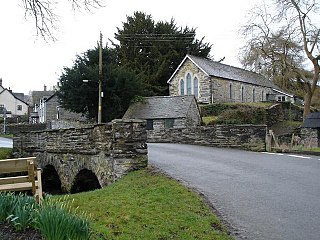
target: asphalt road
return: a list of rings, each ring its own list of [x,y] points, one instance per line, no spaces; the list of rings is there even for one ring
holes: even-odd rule
[[[205,195],[213,205],[232,226],[239,230],[238,239],[246,238],[252,240],[279,240],[283,239],[294,240],[320,240],[320,157],[287,155],[249,152],[231,149],[221,149],[199,146],[172,144],[148,144],[149,163],[163,170],[173,177],[183,182],[189,186],[197,189]]]
[[[11,139],[0,137],[0,147],[11,148],[13,147],[13,140]]]

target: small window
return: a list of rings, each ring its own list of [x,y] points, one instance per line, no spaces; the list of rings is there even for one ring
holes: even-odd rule
[[[191,81],[191,75],[192,74],[188,73],[186,78],[187,82],[187,95],[191,95],[192,94]]]
[[[277,101],[281,102],[285,102],[286,101],[285,96],[278,96]]]
[[[22,111],[22,105],[17,105],[17,109],[18,111]]]
[[[232,99],[232,83],[230,83],[229,86],[229,97],[231,101]]]
[[[254,103],[255,101],[255,89],[253,88],[252,94],[253,96],[252,97]]]
[[[180,95],[184,95],[185,94],[184,87],[184,81],[182,78],[180,81]]]
[[[147,119],[147,123],[146,128],[148,130],[153,130],[154,129],[153,126],[153,120],[151,119]]]
[[[171,128],[173,128],[174,124],[174,119],[165,119],[165,127],[166,129]]]
[[[244,88],[242,85],[241,90],[241,102],[244,102]]]
[[[194,79],[194,94],[196,98],[197,99],[198,99],[198,95],[200,94],[198,94],[199,88],[199,82],[196,76]]]
[[[261,98],[262,103],[264,100],[264,91],[262,89]]]

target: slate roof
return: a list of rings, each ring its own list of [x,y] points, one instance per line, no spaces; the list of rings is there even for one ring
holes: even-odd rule
[[[310,113],[306,119],[305,120],[302,126],[302,127],[309,128],[320,128],[320,112],[313,112],[315,113]]]
[[[148,97],[144,98],[144,101],[135,103],[131,105],[124,115],[122,119],[154,119],[177,118],[184,118],[186,117],[191,104],[193,100],[195,101],[194,96],[158,96],[154,97]]]
[[[187,59],[189,59],[208,76],[213,76],[242,82],[247,83],[273,88],[277,88],[273,83],[265,78],[260,74],[254,72],[239,68],[228,65],[213,61],[209,59],[193,56],[188,54],[168,81],[168,84],[181,66],[185,61]]]

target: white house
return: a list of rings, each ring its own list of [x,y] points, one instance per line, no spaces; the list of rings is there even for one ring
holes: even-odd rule
[[[24,101],[20,99],[13,94],[11,90],[6,89],[1,86],[0,89],[0,108],[10,112],[12,116],[20,116],[27,115],[29,111],[29,105]]]

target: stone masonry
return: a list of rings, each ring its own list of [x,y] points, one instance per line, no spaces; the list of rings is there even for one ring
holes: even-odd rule
[[[159,130],[153,130],[148,131],[148,142],[171,143],[194,144],[208,146],[220,147],[235,148],[247,150],[258,151],[266,151],[266,125],[216,125],[214,126],[202,126],[186,128],[175,128]]]
[[[96,176],[101,187],[107,186],[130,171],[146,167],[148,162],[147,153],[147,134],[145,128],[145,121],[137,120],[113,120],[111,123],[84,128],[80,128],[27,132],[22,132],[14,137],[13,147],[15,157],[37,156],[39,165],[42,169],[49,164],[54,167],[60,178],[63,192],[69,192],[79,171],[86,169],[92,171]]]
[[[170,96],[180,96],[180,88],[179,84],[181,79],[185,79],[187,72],[191,74],[193,78],[196,77],[199,81],[199,93],[198,102],[203,103],[226,102],[258,102],[267,100],[267,95],[273,93],[271,88],[242,82],[233,80],[216,77],[208,76],[202,71],[194,64],[188,59],[181,67],[170,83],[169,88]]]

